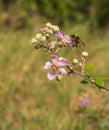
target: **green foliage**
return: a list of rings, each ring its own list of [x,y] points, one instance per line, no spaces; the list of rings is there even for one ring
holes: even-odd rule
[[[0,3],[0,25],[3,27],[8,28],[6,27],[13,29],[23,29],[28,27],[29,29],[32,25],[31,20],[32,22],[31,14],[37,11],[37,5],[35,1],[35,0],[30,1],[32,0],[23,1],[25,0],[18,1],[16,0],[4,0],[6,1],[1,0]]]
[[[18,7],[19,12],[22,12],[19,14],[26,13],[29,19],[34,14],[35,17],[37,13],[47,18],[51,21],[57,22],[58,24],[63,25],[67,23],[69,24],[74,23],[78,23],[87,21],[91,21],[91,25],[95,26],[98,25],[98,27],[103,27],[108,25],[109,21],[109,0],[95,0],[97,1],[89,0],[61,0],[63,1],[55,0],[25,0],[27,1],[23,0],[1,0],[0,3],[0,14],[1,16],[4,15],[4,12],[8,14],[9,10],[13,10],[13,6],[15,7],[15,11]],[[17,12],[17,14],[16,17],[18,14]],[[26,21],[27,23],[27,18]]]
[[[96,6],[95,10],[96,10],[95,16],[98,26],[104,27],[105,26],[109,23],[109,0],[97,0]]]
[[[79,0],[75,1],[69,0],[70,1],[62,0],[64,1],[52,0],[54,1],[48,0],[44,0],[40,1],[36,1],[39,6],[39,11],[44,15],[45,15],[50,18],[54,18],[55,16],[57,22],[58,21],[59,23],[63,23],[67,21],[75,22],[76,21],[80,21],[87,17],[88,17],[88,8],[90,4],[90,0],[89,1],[85,0]]]
[[[37,5],[35,1],[36,0],[27,0],[25,1],[16,1],[16,5],[20,7],[18,8],[24,9],[22,11],[30,12],[34,12],[37,11]]]
[[[98,76],[93,76],[96,81],[97,84],[101,86],[104,86],[104,81],[109,80],[109,78],[102,76],[96,75]]]
[[[94,73],[94,69],[92,68],[96,65],[92,64],[87,64],[85,68],[85,73],[87,76],[91,76],[91,78],[93,78],[96,82],[98,85],[103,86],[104,86],[104,81],[109,80],[109,78],[107,77],[96,75]],[[87,83],[87,80],[83,80],[80,82],[84,83]]]
[[[97,84],[101,86],[104,86],[104,80],[103,79],[105,78],[98,76],[95,78]]]

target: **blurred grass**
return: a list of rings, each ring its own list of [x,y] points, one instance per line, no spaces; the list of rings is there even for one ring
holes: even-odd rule
[[[65,77],[61,82],[53,81],[48,81],[46,74],[47,73],[43,68],[44,63],[48,60],[46,53],[41,51],[40,50],[36,51],[31,44],[31,39],[36,32],[38,32],[40,26],[39,23],[33,31],[24,30],[13,32],[15,31],[0,32],[0,86],[0,130],[54,130],[101,130],[109,130],[109,104],[108,100],[109,96],[108,92],[100,91],[96,88],[90,84],[86,85],[81,85],[79,81],[80,81],[80,77],[76,76]],[[86,49],[81,46],[79,50],[73,49],[72,52],[68,51],[64,52],[66,57],[69,57],[69,61],[74,56],[78,57],[80,54],[80,50],[87,50],[89,53],[89,57],[87,62],[96,63],[95,72],[101,74],[108,76],[109,64],[108,66],[109,48],[109,44],[108,33],[104,35],[97,32],[95,34],[88,31],[88,25],[86,24],[84,25],[78,25],[74,27],[65,29],[64,28],[65,32],[74,33],[78,33],[86,44]],[[84,97],[84,96],[88,97],[91,102],[89,106],[85,108],[81,106],[80,102],[80,98]],[[106,85],[108,86],[108,82]]]

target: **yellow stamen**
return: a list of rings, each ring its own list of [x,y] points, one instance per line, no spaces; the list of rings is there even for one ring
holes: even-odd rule
[[[55,72],[57,69],[58,68],[54,65],[53,64],[52,68]]]

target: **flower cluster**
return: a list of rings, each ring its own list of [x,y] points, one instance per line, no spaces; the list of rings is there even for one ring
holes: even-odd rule
[[[40,34],[36,34],[35,36],[36,37],[32,39],[32,42],[33,44],[38,43],[44,42],[46,39],[46,37],[39,33]]]
[[[68,62],[66,58],[60,57],[58,55],[60,49],[67,46],[71,49],[72,47],[72,43],[71,38],[70,36],[65,34],[65,35],[61,32],[58,26],[54,25],[50,24],[52,23],[47,23],[41,28],[40,33],[37,33],[33,39],[32,37],[32,42],[34,45],[36,49],[37,46],[37,50],[39,48],[43,48],[47,50],[49,53],[50,51],[50,56],[51,62],[47,61],[44,66],[45,69],[49,70],[48,74],[47,75],[48,79],[51,80],[55,79],[59,80],[69,72],[66,69],[67,69],[70,68],[71,70],[73,69],[73,65],[75,65],[79,63],[78,59],[74,58],[72,63],[70,64],[68,64]],[[86,52],[82,52],[82,56],[85,57],[89,54]],[[53,33],[56,38],[55,40],[51,39],[51,35],[53,35]],[[80,63],[82,68],[83,64],[81,63]],[[65,70],[65,66],[66,68]]]
[[[52,53],[57,53],[57,51],[63,47],[69,46],[67,47],[72,48],[72,44],[71,37],[69,35],[63,34],[62,33],[59,28],[58,26],[54,25],[53,25],[50,23],[46,23],[45,26],[44,24],[40,30],[40,33],[37,33],[33,39],[32,37],[32,42],[34,46],[36,49],[40,48],[44,48],[44,50],[46,50],[51,53],[54,54]],[[55,41],[52,36],[54,35],[55,37]]]
[[[47,37],[48,37],[54,33],[54,32],[58,32],[59,31],[59,27],[55,25],[53,25],[50,23],[46,23],[46,25],[45,25],[41,28],[41,32]]]
[[[49,80],[53,80],[55,79],[59,80],[66,75],[75,74],[79,75],[89,82],[96,85],[99,89],[103,89],[108,90],[108,89],[103,87],[100,83],[104,84],[103,83],[103,77],[102,80],[97,77],[96,79],[93,79],[90,74],[92,73],[92,68],[89,67],[88,69],[84,68],[86,67],[86,61],[88,54],[88,52],[87,51],[83,51],[81,54],[81,59],[78,59],[74,57],[70,64],[66,58],[59,56],[59,54],[60,50],[64,48],[70,49],[70,51],[74,48],[78,48],[78,46],[82,43],[83,46],[85,46],[85,45],[77,34],[68,35],[64,34],[60,31],[59,27],[50,23],[46,23],[45,26],[44,24],[40,30],[40,33],[37,33],[33,39],[32,37],[32,42],[36,50],[37,49],[41,48],[43,49],[50,54],[50,58],[51,62],[49,61],[46,62],[44,66],[44,69],[49,70],[47,76]],[[87,104],[88,102],[86,99],[84,102],[83,100],[83,104]],[[75,67],[76,66],[78,67]]]
[[[33,39],[32,37],[32,43],[33,43],[35,48],[37,49],[40,48],[45,48],[43,47],[48,48],[47,46],[43,46],[43,45],[46,41],[46,40],[50,42],[47,44],[51,44],[53,46],[55,42],[54,43],[49,41],[49,37],[53,34],[59,31],[59,27],[55,25],[50,24],[52,23],[48,23],[42,27],[39,34],[38,32]]]

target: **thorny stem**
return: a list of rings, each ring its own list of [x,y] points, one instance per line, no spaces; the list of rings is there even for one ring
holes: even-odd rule
[[[78,71],[71,69],[68,65],[67,67],[70,71],[69,70],[68,74],[73,74],[71,73],[76,74],[84,78],[89,81],[89,82],[93,84],[97,87],[100,89],[98,90],[103,89],[107,91],[109,91],[109,89],[105,87],[98,85],[95,80],[90,77],[91,76],[85,75],[85,74]]]

